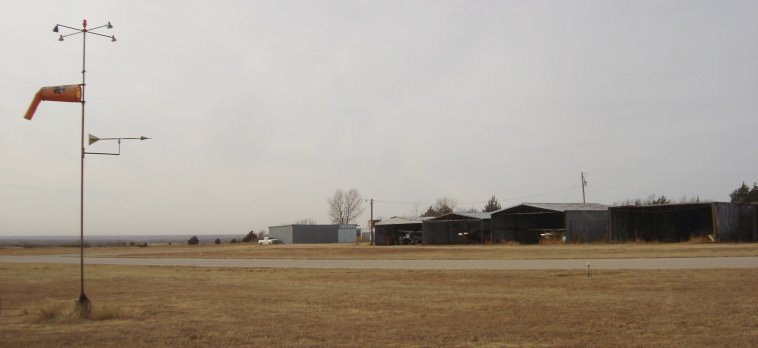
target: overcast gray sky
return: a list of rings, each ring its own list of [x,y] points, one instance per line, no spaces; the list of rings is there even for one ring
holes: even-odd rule
[[[338,188],[356,188],[366,198],[375,198],[374,215],[380,217],[421,213],[440,196],[456,198],[460,208],[481,208],[493,193],[505,207],[524,202],[581,202],[580,172],[588,173],[587,201],[607,204],[655,194],[678,200],[683,196],[722,201],[743,182],[758,182],[758,28],[757,1],[190,1],[0,1],[0,34],[2,90],[0,94],[0,235],[77,235],[79,230],[79,157],[80,105],[71,103],[42,102],[32,122],[21,118],[39,87],[81,83],[81,36],[73,36],[60,43],[51,28],[57,23],[79,28],[85,18],[91,27],[111,21],[117,41],[87,36],[87,132],[102,137],[149,136],[151,141],[122,143],[122,156],[88,156],[85,163],[85,234],[188,234],[243,233],[307,218],[328,224],[326,199]],[[99,141],[87,151],[112,151],[116,144]],[[369,218],[367,203],[360,224]]]

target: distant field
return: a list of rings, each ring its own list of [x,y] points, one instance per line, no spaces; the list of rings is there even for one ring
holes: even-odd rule
[[[630,271],[595,271],[590,278],[582,271],[459,271],[236,269],[163,267],[87,266],[87,292],[93,302],[95,320],[83,321],[66,316],[78,294],[79,267],[74,265],[0,264],[0,347],[36,347],[233,346],[350,347],[417,347],[588,346],[745,347],[758,346],[758,296],[758,269]]]
[[[532,245],[482,245],[460,246],[378,246],[347,244],[295,245],[270,245],[246,244],[199,245],[195,246],[181,245],[151,245],[147,247],[92,247],[84,249],[86,257],[106,256],[132,257],[203,258],[252,258],[331,259],[446,260],[566,259],[633,258],[758,256],[758,243],[717,244],[713,243],[630,244],[568,244]],[[0,248],[0,255],[63,254],[78,254],[80,249],[68,247],[46,248],[13,248]]]

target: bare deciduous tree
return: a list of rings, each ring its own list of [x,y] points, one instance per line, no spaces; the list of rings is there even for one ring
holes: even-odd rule
[[[437,212],[439,216],[447,214],[452,213],[458,204],[456,199],[447,197],[443,197],[436,200],[434,207],[435,211]]]
[[[353,188],[346,192],[339,189],[335,191],[334,196],[327,201],[329,205],[329,213],[332,223],[339,224],[348,224],[362,214],[364,210],[362,207],[363,199],[356,189]]]
[[[457,200],[453,198],[443,197],[436,200],[434,206],[429,206],[428,210],[421,216],[426,217],[434,217],[441,216],[447,214],[452,213],[457,205]]]

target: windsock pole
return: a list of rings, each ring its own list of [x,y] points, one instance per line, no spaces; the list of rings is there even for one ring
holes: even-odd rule
[[[80,138],[81,144],[80,149],[81,153],[80,168],[80,257],[80,292],[79,303],[80,309],[84,315],[88,317],[91,309],[91,305],[89,300],[84,291],[84,214],[84,169],[85,147],[85,108],[86,102],[85,98],[86,80],[86,52],[87,22],[85,18],[83,21],[82,34],[83,41],[82,52],[82,72],[81,95],[81,131]]]

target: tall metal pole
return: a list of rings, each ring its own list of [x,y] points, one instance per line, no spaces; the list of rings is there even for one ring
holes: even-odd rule
[[[85,107],[86,103],[85,99],[86,83],[86,48],[87,24],[86,19],[83,22],[82,36],[83,38],[82,61],[81,108],[81,132],[80,136],[81,146],[80,177],[80,292],[79,303],[81,311],[87,316],[90,311],[90,302],[84,291],[84,215],[84,169],[85,147]]]
[[[585,172],[581,172],[581,183],[582,191],[583,203],[586,204],[585,191],[586,181],[584,177]]]
[[[82,34],[82,80],[80,88],[81,116],[80,152],[80,296],[78,302],[81,315],[85,317],[89,316],[91,304],[84,291],[84,160],[87,153],[85,150],[85,107],[86,103],[85,99],[86,83],[86,38],[88,33],[103,37],[110,38],[113,43],[117,40],[114,35],[109,36],[94,31],[101,28],[111,29],[113,27],[110,22],[104,25],[98,26],[91,29],[87,29],[87,20],[83,19],[81,29],[58,24],[57,23],[52,31],[58,33],[61,27],[73,31],[73,33],[65,34],[60,34],[58,41],[64,41],[65,37]]]
[[[372,197],[370,200],[370,216],[371,222],[370,226],[371,232],[370,230],[371,236],[371,245],[375,245],[375,237],[374,226],[373,207],[373,203],[374,201]]]

